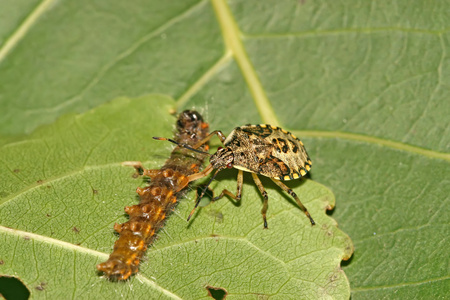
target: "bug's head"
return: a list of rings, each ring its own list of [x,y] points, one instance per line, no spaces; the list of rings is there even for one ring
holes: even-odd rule
[[[214,169],[220,169],[231,168],[233,167],[234,157],[233,152],[229,147],[225,148],[219,147],[216,153],[212,154],[210,158],[210,162]]]

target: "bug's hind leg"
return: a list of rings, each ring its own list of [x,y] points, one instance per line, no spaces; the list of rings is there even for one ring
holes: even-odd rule
[[[313,219],[310,215],[306,208],[301,202],[296,194],[290,188],[280,181],[275,179],[271,178],[273,182],[274,182],[285,191],[294,198],[298,205],[304,212],[309,219],[311,223],[311,225],[315,225],[315,221]]]
[[[266,214],[268,207],[268,195],[263,186],[259,178],[256,173],[251,173],[254,181],[260,192],[263,197],[264,201],[263,203],[263,207],[261,211],[263,217],[264,225],[264,229],[267,229],[268,227],[267,221],[266,218]]]
[[[125,161],[121,163],[121,165],[126,166],[131,166],[135,168],[138,175],[142,175],[147,176],[151,178],[155,176],[159,171],[160,170],[154,169],[145,169],[140,161]]]
[[[237,201],[234,203],[238,204],[240,202],[241,198],[242,189],[243,183],[243,171],[241,170],[238,171],[237,182],[237,187],[236,194],[234,194],[228,190],[226,189],[222,190],[221,194],[218,196],[213,198],[212,201],[216,201],[220,199],[225,195],[226,195],[235,200]]]

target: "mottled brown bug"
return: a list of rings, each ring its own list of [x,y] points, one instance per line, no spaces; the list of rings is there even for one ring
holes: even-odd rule
[[[274,126],[263,124],[259,125],[247,125],[235,128],[227,138],[221,131],[215,131],[192,147],[182,143],[180,146],[199,152],[197,149],[215,135],[217,135],[225,147],[219,147],[216,153],[210,155],[210,165],[201,172],[188,176],[189,181],[197,180],[206,176],[215,169],[217,170],[209,182],[208,187],[219,171],[228,168],[234,168],[238,169],[236,194],[224,189],[219,196],[212,200],[217,200],[226,195],[240,202],[243,182],[243,171],[250,172],[264,200],[262,211],[264,223],[264,228],[267,228],[266,214],[268,205],[268,196],[257,174],[269,177],[276,184],[294,198],[296,202],[310,220],[311,224],[315,225],[314,221],[295,193],[281,181],[296,179],[306,175],[311,168],[312,163],[302,142],[290,132]],[[207,186],[198,198],[195,205],[188,218],[189,220],[197,207],[207,188]],[[174,140],[162,138],[154,138],[161,140],[168,140],[177,144]]]

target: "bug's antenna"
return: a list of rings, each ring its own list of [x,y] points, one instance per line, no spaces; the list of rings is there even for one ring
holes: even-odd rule
[[[193,148],[186,144],[182,143],[180,143],[174,140],[169,138],[157,137],[153,137],[153,139],[158,140],[163,140],[171,142],[179,146],[180,147],[185,148],[198,153],[204,154],[210,156],[211,156],[210,153],[206,152],[196,149]]]
[[[222,170],[222,168],[220,169],[218,169],[211,178],[210,180],[198,198],[195,205],[193,209],[189,215],[187,219],[188,222],[194,213],[200,202],[200,201],[206,192],[206,191],[211,183],[214,179],[218,173],[218,172]]]

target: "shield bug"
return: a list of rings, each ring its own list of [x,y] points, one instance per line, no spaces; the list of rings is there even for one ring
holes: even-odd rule
[[[219,171],[228,168],[238,168],[236,195],[225,188],[219,196],[212,200],[217,200],[226,195],[238,201],[241,199],[244,171],[251,173],[254,181],[264,199],[262,213],[265,228],[267,228],[266,214],[268,206],[268,195],[257,175],[262,175],[268,177],[277,185],[293,197],[297,204],[304,212],[313,226],[315,223],[306,208],[295,193],[281,181],[297,179],[305,176],[311,168],[312,163],[302,142],[290,132],[271,125],[262,124],[260,125],[247,125],[235,128],[227,138],[221,131],[214,131],[205,138],[193,146],[178,143],[170,139],[153,137],[158,140],[167,140],[179,145],[197,152],[202,152],[197,149],[215,135],[217,135],[225,147],[219,147],[216,153],[210,155],[210,165],[201,172],[188,176],[189,181],[197,180],[208,175],[215,169],[216,171],[205,188],[196,201],[196,203],[187,220],[191,218],[207,188]]]

